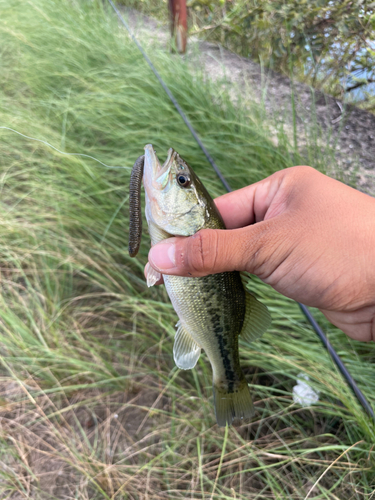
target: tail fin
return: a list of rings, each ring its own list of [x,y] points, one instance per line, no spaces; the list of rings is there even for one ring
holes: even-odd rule
[[[254,413],[254,409],[249,389],[246,381],[244,379],[234,390],[234,392],[229,392],[217,386],[213,385],[215,411],[217,423],[221,428],[227,424],[230,425],[233,423],[236,425],[241,424],[246,419],[251,418]]]

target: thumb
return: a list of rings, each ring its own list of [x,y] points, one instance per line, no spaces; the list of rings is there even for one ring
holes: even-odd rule
[[[278,217],[243,228],[230,230],[203,229],[190,237],[175,237],[164,240],[151,248],[148,258],[151,266],[163,274],[172,275],[201,277],[210,274],[229,271],[247,271],[262,277],[271,274],[276,263],[282,259],[281,255],[277,259],[277,254],[283,253],[280,242],[278,224],[274,222]]]

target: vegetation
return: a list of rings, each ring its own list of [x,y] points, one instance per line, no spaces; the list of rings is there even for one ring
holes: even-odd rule
[[[371,0],[351,1],[353,0],[304,0],[189,0],[190,26],[190,34],[196,33],[210,40],[215,40],[243,56],[250,57],[276,70],[310,84],[342,99],[359,101],[366,109],[375,110],[375,3]],[[167,12],[166,0],[121,0],[125,4],[134,6],[159,17],[165,17]]]
[[[254,396],[257,412],[252,422],[239,428],[219,429],[213,414],[210,367],[203,355],[195,371],[177,371],[172,356],[175,314],[162,287],[147,289],[143,275],[150,240],[146,234],[137,260],[127,256],[127,189],[131,166],[146,143],[154,143],[161,158],[172,145],[194,166],[213,196],[223,191],[192,137],[125,31],[99,1],[0,0],[1,86],[0,126],[17,130],[25,136],[0,128],[1,217],[0,234],[1,278],[0,337],[0,498],[5,499],[195,499],[364,499],[372,496],[375,485],[375,426],[364,413],[295,304],[254,279],[254,290],[268,305],[274,320],[271,330],[255,343],[241,345],[242,363]],[[291,165],[297,154],[279,124],[276,138],[267,127],[261,108],[232,102],[224,85],[208,82],[198,65],[164,52],[143,38],[142,42],[234,189]],[[333,343],[373,406],[375,402],[375,346],[352,341],[317,315]],[[293,403],[292,388],[300,371],[306,373],[320,393],[320,401],[309,409]],[[319,169],[330,153],[317,144],[319,133],[315,128],[306,138],[306,160]],[[103,163],[84,156],[68,156],[31,137],[44,140],[60,150],[93,156]]]

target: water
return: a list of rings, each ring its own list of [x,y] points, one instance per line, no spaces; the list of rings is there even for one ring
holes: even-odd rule
[[[353,70],[349,77],[343,78],[341,80],[342,85],[347,89],[356,84],[359,79],[375,79],[375,41],[368,41],[370,51],[374,53],[369,56],[374,60],[374,65],[371,69],[367,69],[359,67],[358,70]],[[366,85],[363,85],[349,92],[346,92],[344,98],[344,102],[362,101],[371,96],[375,96],[375,81]],[[332,49],[331,57],[336,59],[340,57],[340,53],[347,48],[343,45],[339,46],[337,43]],[[319,71],[318,75],[323,78],[327,76],[327,68]],[[312,59],[308,58],[309,63],[307,64],[305,72],[308,73],[311,69],[311,63]],[[358,52],[358,58],[365,55],[367,51],[365,48]],[[310,51],[310,47],[306,45],[306,50]],[[322,64],[324,69],[324,61],[323,59]]]

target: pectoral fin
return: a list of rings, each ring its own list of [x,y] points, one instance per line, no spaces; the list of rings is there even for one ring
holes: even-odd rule
[[[150,287],[154,286],[156,282],[158,282],[161,278],[161,273],[160,273],[157,271],[149,264],[146,269],[146,272],[147,286]]]
[[[174,358],[176,364],[178,368],[186,370],[194,368],[199,358],[201,351],[201,349],[188,332],[184,328],[179,321],[176,325],[178,328],[176,332],[174,346],[173,350]]]
[[[246,310],[244,322],[241,333],[242,338],[248,342],[252,342],[261,337],[263,334],[269,327],[271,323],[271,317],[267,307],[256,299],[253,295],[246,291]]]

